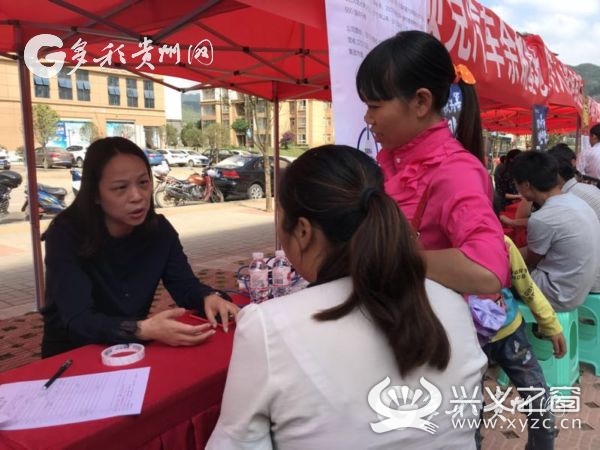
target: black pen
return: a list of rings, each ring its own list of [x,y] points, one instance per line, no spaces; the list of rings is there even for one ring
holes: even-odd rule
[[[64,362],[50,379],[44,384],[43,389],[48,389],[66,370],[71,366],[73,361],[69,359]]]

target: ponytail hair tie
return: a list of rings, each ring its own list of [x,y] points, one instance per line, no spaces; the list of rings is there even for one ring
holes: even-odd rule
[[[369,202],[372,196],[379,190],[373,187],[368,187],[362,191],[359,204],[360,209],[362,213],[366,214],[368,211]]]
[[[471,85],[475,85],[476,81],[473,75],[469,69],[465,65],[461,64],[454,64],[455,74],[455,78],[453,83],[456,84],[462,80],[466,84]]]

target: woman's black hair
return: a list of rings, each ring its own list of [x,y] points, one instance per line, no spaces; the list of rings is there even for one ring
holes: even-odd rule
[[[428,364],[440,370],[446,369],[450,356],[450,346],[444,328],[430,306],[425,289],[425,264],[421,256],[411,227],[394,200],[385,193],[382,172],[374,160],[358,150],[348,146],[326,145],[309,150],[293,162],[282,175],[278,192],[278,200],[283,212],[282,229],[290,234],[302,216],[315,227],[323,231],[331,246],[331,250],[318,270],[316,284],[323,283],[347,276],[352,277],[353,289],[348,299],[336,307],[319,312],[314,317],[318,320],[337,320],[357,308],[365,310],[388,340],[401,374],[405,374],[420,366]]]
[[[445,47],[439,40],[427,33],[415,30],[401,32],[379,44],[369,52],[359,67],[356,78],[356,88],[362,101],[385,101],[394,99],[411,100],[419,88],[426,88],[431,92],[433,99],[433,108],[440,113],[448,100],[451,85],[457,76],[450,55]],[[485,158],[479,102],[474,86],[458,80],[462,93],[462,106],[456,133],[457,140],[485,165]]]
[[[72,204],[70,205],[54,219],[50,226],[59,226],[62,221],[66,220],[78,230],[82,240],[79,250],[81,256],[85,258],[91,258],[98,252],[107,236],[107,232],[104,217],[104,213],[98,201],[99,191],[99,184],[105,167],[112,158],[120,154],[128,154],[140,158],[144,163],[149,176],[152,176],[149,162],[142,149],[130,140],[120,137],[107,137],[95,141],[88,147],[83,165],[80,189]],[[136,228],[136,232],[142,233],[150,229],[155,222],[156,214],[154,208],[153,199],[144,222]]]

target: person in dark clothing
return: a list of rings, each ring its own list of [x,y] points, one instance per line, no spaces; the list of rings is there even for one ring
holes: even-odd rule
[[[522,150],[516,149],[512,149],[507,154],[503,164],[499,165],[494,173],[495,196],[495,200],[498,204],[499,209],[502,210],[507,206],[520,199],[521,198],[517,190],[511,175],[510,172],[514,158],[520,154]]]
[[[152,181],[149,163],[142,150],[131,141],[120,137],[110,137],[95,141],[89,146],[83,167],[81,188],[73,203],[53,220],[42,238],[45,242],[46,288],[45,293],[46,305],[43,309],[44,331],[42,342],[42,357],[46,357],[88,344],[113,344],[156,340],[172,346],[197,345],[213,335],[217,316],[226,317],[237,314],[238,308],[209,286],[201,283],[194,274],[183,251],[177,232],[164,216],[155,214],[152,198]],[[148,316],[156,288],[161,280],[179,307]],[[182,323],[175,319],[185,312],[184,308],[197,310],[204,314],[210,323],[196,326]]]

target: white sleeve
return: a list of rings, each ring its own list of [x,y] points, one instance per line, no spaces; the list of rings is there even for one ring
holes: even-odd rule
[[[206,450],[248,449],[257,450],[272,450],[270,429],[269,404],[270,400],[269,389],[269,362],[266,333],[262,314],[258,305],[251,304],[242,309],[239,314],[235,334],[233,350],[218,422],[207,444]]]
[[[582,174],[586,175],[587,153],[588,155],[587,149],[583,149],[579,154],[576,160],[576,167],[578,171]]]

